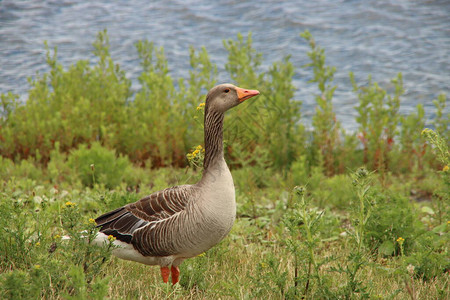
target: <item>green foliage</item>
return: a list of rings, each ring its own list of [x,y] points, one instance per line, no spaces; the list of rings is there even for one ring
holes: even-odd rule
[[[42,161],[46,162],[55,142],[59,141],[61,150],[66,151],[80,143],[98,140],[110,141],[113,137],[113,133],[118,130],[117,126],[123,121],[123,107],[130,93],[129,87],[130,83],[118,66],[114,65],[109,53],[108,39],[105,31],[99,33],[97,41],[94,43],[95,51],[99,61],[98,65],[90,68],[88,60],[82,60],[73,65],[66,71],[56,60],[56,48],[52,57],[47,48],[47,63],[51,69],[49,74],[38,76],[34,81],[30,81],[31,87],[26,103],[22,105],[16,104],[16,109],[10,113],[5,125],[0,131],[8,148],[1,155],[9,157],[26,158],[39,150]]]
[[[352,205],[352,224],[354,229],[350,233],[356,242],[357,248],[357,253],[361,253],[366,246],[366,236],[367,230],[366,226],[371,215],[374,210],[375,200],[373,202],[374,194],[368,192],[371,190],[372,174],[362,167],[351,174],[352,180],[357,197],[356,201]]]
[[[299,186],[294,188],[294,195],[293,202],[290,206],[290,209],[285,217],[284,225],[289,233],[288,237],[285,241],[288,250],[294,261],[294,284],[290,289],[290,295],[301,295],[307,298],[312,285],[317,285],[319,289],[322,289],[324,279],[322,277],[319,272],[322,265],[328,261],[327,258],[322,259],[317,256],[317,249],[320,241],[319,230],[322,219],[323,213],[311,208],[309,199],[306,194],[306,188]]]
[[[267,74],[268,78],[264,84],[265,89],[261,91],[267,96],[263,103],[265,106],[267,117],[264,121],[265,128],[263,129],[266,134],[261,134],[266,138],[260,143],[269,145],[265,148],[269,151],[271,160],[275,167],[287,167],[295,160],[299,153],[303,152],[303,145],[305,141],[304,134],[304,127],[300,124],[301,116],[300,110],[302,101],[294,100],[294,94],[295,88],[292,83],[292,79],[294,74],[294,67],[287,56],[282,61],[274,63],[270,68]]]
[[[419,217],[411,202],[395,189],[382,187],[368,171],[359,170],[354,194],[348,186],[352,179],[343,175],[327,178],[316,168],[308,185],[309,192],[290,198],[282,185],[289,185],[280,172],[270,174],[255,170],[250,165],[232,171],[235,178],[245,182],[246,177],[258,172],[265,184],[260,187],[237,183],[237,199],[239,215],[232,233],[220,244],[198,257],[186,260],[181,266],[180,286],[162,285],[158,268],[116,260],[106,269],[103,257],[107,263],[110,250],[92,246],[88,242],[96,232],[89,218],[97,214],[93,210],[107,211],[134,201],[151,192],[175,184],[184,183],[186,170],[180,169],[157,169],[145,173],[151,180],[142,185],[139,194],[124,191],[124,185],[107,192],[99,184],[91,188],[69,186],[68,190],[58,190],[47,182],[42,185],[24,178],[12,179],[1,184],[0,226],[5,229],[0,238],[0,298],[11,298],[15,295],[36,295],[35,298],[127,298],[126,290],[133,290],[132,296],[144,296],[149,298],[180,297],[199,299],[211,299],[225,296],[247,298],[264,296],[268,298],[300,298],[303,294],[312,299],[361,298],[391,297],[395,293],[407,298],[406,291],[401,289],[405,267],[410,264],[415,268],[411,284],[426,291],[429,299],[436,298],[438,291],[444,289],[445,273],[448,268],[448,254],[449,236],[447,223],[438,224],[438,213],[424,205]],[[369,217],[363,229],[358,228],[360,205],[358,191],[364,191],[367,185],[362,184],[366,175],[371,178],[369,190],[363,195],[365,208],[362,219]],[[362,233],[363,246],[358,251],[355,229]],[[252,207],[240,208],[247,200],[254,205],[256,213],[252,215]],[[436,287],[436,292],[429,292],[427,285],[430,280]],[[426,216],[434,218],[425,222],[429,228],[421,224]],[[403,239],[402,250],[397,240],[401,235]],[[318,209],[316,204],[324,205],[326,210]],[[70,240],[60,239],[64,235],[70,236]]]
[[[49,157],[49,161],[47,165],[47,174],[51,182],[56,184],[61,183],[65,181],[72,181],[74,177],[79,177],[73,174],[75,170],[67,163],[67,154],[60,151],[60,146],[59,142],[55,142],[55,148],[50,151]]]
[[[450,163],[450,153],[448,149],[447,141],[443,138],[436,132],[430,129],[427,128],[423,130],[421,134],[424,135],[428,142],[432,144],[435,148],[436,154],[437,159],[445,166],[448,166]],[[444,170],[445,173],[449,170]]]
[[[269,294],[273,294],[278,298],[282,298],[286,297],[287,271],[283,271],[280,261],[273,253],[270,252],[265,255],[257,265],[256,269],[255,276],[249,275],[253,283],[254,287],[251,293],[251,297],[257,299],[263,298]]]
[[[417,214],[409,200],[405,197],[396,194],[382,193],[378,191],[373,194],[374,207],[371,214],[367,221],[366,228],[366,240],[369,247],[373,251],[377,249],[384,255],[400,254],[401,250],[405,253],[409,253],[417,237],[424,232],[424,226],[418,221]],[[400,237],[404,240],[401,247],[397,241]]]
[[[313,149],[316,153],[315,156],[322,155],[325,170],[328,175],[334,174],[342,170],[342,166],[335,165],[337,156],[341,146],[340,135],[340,125],[333,110],[332,98],[337,86],[332,86],[335,71],[335,67],[330,67],[325,65],[325,58],[324,49],[316,45],[315,41],[309,31],[305,31],[301,35],[309,44],[311,51],[307,53],[311,61],[303,67],[313,69],[313,77],[309,82],[317,84],[320,94],[315,97],[317,105],[312,121],[313,125],[315,129],[313,133]]]
[[[355,203],[356,199],[356,195],[352,191],[352,180],[346,175],[338,175],[328,178],[325,177],[319,180],[319,176],[317,171],[311,175],[311,180],[316,179],[316,184],[311,194],[318,206],[324,208],[328,207],[329,208],[348,209],[349,204]],[[313,187],[312,183],[310,187]]]
[[[402,125],[400,131],[400,140],[401,150],[400,152],[401,158],[396,159],[400,161],[396,164],[400,166],[402,161],[409,164],[405,166],[404,165],[405,171],[413,171],[418,169],[423,170],[424,164],[424,157],[426,153],[426,145],[424,140],[420,134],[421,130],[425,127],[425,123],[424,116],[425,112],[422,104],[417,104],[417,113],[412,113],[407,116],[401,116],[400,118]]]
[[[170,164],[180,158],[175,157],[185,154],[185,149],[183,143],[186,125],[180,105],[177,100],[173,80],[169,75],[168,63],[162,48],[155,48],[152,42],[145,41],[140,41],[136,45],[141,62],[143,72],[139,77],[142,88],[136,95],[132,105],[129,108],[129,117],[128,122],[124,125],[123,134],[119,143],[121,152],[129,154],[132,160],[142,162],[152,157],[152,165],[157,166],[162,166],[167,163]]]
[[[252,47],[251,33],[246,40],[239,33],[237,41],[228,40],[223,43],[229,53],[228,62],[225,67],[231,77],[239,86],[260,89],[261,95],[255,100],[249,100],[240,107],[230,112],[225,123],[226,129],[224,135],[225,140],[229,141],[230,155],[232,159],[239,159],[238,154],[243,150],[253,155],[246,158],[251,162],[254,158],[258,147],[269,153],[269,160],[275,168],[286,168],[302,150],[300,146],[304,141],[303,126],[299,123],[301,102],[293,99],[295,89],[292,83],[294,69],[289,56],[278,62],[274,62],[267,72],[258,72],[262,61],[262,55]],[[236,146],[242,149],[235,151]],[[246,149],[242,148],[244,144]]]
[[[43,170],[39,167],[34,158],[31,157],[27,159],[21,160],[16,164],[11,160],[5,157],[0,156],[0,169],[2,170],[0,173],[0,178],[5,180],[9,179],[13,177],[16,178],[20,178],[24,177],[33,180],[37,180],[42,178],[43,174]]]
[[[0,222],[4,232],[0,237],[0,251],[1,255],[0,264],[0,298],[15,299],[44,298],[55,298],[62,295],[66,298],[87,299],[103,299],[108,289],[107,281],[102,273],[103,268],[110,256],[110,252],[114,247],[111,242],[105,244],[104,248],[90,244],[97,232],[94,219],[87,220],[78,205],[68,200],[75,195],[64,193],[52,188],[49,193],[37,185],[32,192],[17,190],[9,197],[2,197],[0,204]],[[68,236],[62,238],[63,233]]]
[[[442,274],[450,269],[450,262],[448,256],[446,256],[446,253],[432,251],[422,252],[417,252],[405,259],[406,263],[411,264],[414,268],[414,275],[418,278],[427,281],[431,280]]]
[[[449,125],[450,113],[445,114],[446,106],[446,102],[447,98],[445,94],[439,94],[436,100],[433,100],[433,104],[435,105],[436,109],[436,115],[435,119],[433,123],[438,134],[448,141],[450,141]]]
[[[30,88],[25,102],[21,103],[16,94],[1,94],[0,155],[14,161],[33,156],[36,164],[48,165],[52,154],[54,158],[50,169],[53,176],[62,180],[71,171],[63,170],[62,174],[56,174],[58,157],[54,150],[67,154],[82,144],[92,144],[97,141],[107,148],[129,157],[132,162],[148,167],[183,166],[187,164],[185,154],[191,146],[202,144],[202,103],[207,90],[217,83],[217,67],[211,61],[205,48],[199,50],[189,49],[191,67],[188,78],[173,78],[163,49],[146,40],[137,42],[136,47],[142,70],[139,78],[140,87],[133,94],[130,80],[125,77],[125,72],[111,59],[107,31],[101,31],[93,45],[96,64],[81,60],[66,69],[57,61],[57,50],[51,51],[47,46],[47,61],[50,71],[30,81]],[[337,87],[333,83],[335,68],[325,65],[325,50],[318,46],[309,32],[305,31],[302,35],[310,45],[309,57],[311,62],[305,66],[313,71],[311,82],[317,85],[319,93],[316,97],[317,106],[313,119],[312,140],[308,137],[301,122],[301,101],[294,99],[296,87],[292,84],[295,70],[289,55],[274,63],[265,71],[261,70],[263,56],[252,46],[252,36],[237,35],[237,39],[223,41],[229,58],[224,68],[235,83],[243,87],[260,89],[261,95],[227,114],[224,137],[228,143],[225,153],[229,160],[239,167],[241,149],[250,155],[244,158],[251,164],[259,152],[266,151],[270,166],[284,171],[283,177],[287,177],[291,164],[306,154],[308,174],[313,166],[323,168],[327,176],[340,173],[363,163],[371,169],[401,171],[422,171],[427,163],[433,163],[432,157],[427,157],[423,142],[417,134],[424,123],[424,110],[420,105],[417,112],[403,117],[397,114],[403,89],[401,75],[392,80],[396,92],[391,95],[370,80],[366,87],[358,87],[351,73],[351,79],[359,100],[357,121],[361,125],[359,138],[363,145],[363,151],[357,150],[357,138],[342,129],[333,110],[332,98]],[[435,101],[436,109],[435,127],[442,135],[447,132],[449,114],[445,115],[446,95],[440,95]],[[399,141],[399,147],[395,147],[395,141]]]
[[[361,252],[356,251],[349,254],[347,261],[345,265],[340,265],[337,267],[332,267],[329,271],[335,272],[339,274],[343,274],[346,279],[345,284],[340,286],[336,292],[331,292],[329,289],[327,292],[332,298],[353,299],[358,295],[357,299],[370,299],[370,295],[368,291],[368,287],[365,283],[364,280],[360,279],[359,272],[360,274],[367,262],[363,257]]]
[[[84,185],[88,186],[92,186],[96,183],[104,184],[106,187],[111,188],[117,186],[127,174],[127,169],[132,168],[127,158],[122,156],[116,157],[115,151],[106,149],[97,142],[94,142],[89,149],[84,143],[77,149],[72,151],[68,156],[68,164],[78,175]]]
[[[180,285],[186,289],[192,289],[194,288],[200,290],[205,290],[207,287],[205,278],[205,274],[207,271],[207,267],[209,259],[205,253],[203,253],[194,259],[188,260],[180,266],[180,271],[182,275],[180,279]]]
[[[364,163],[368,165],[371,169],[375,169],[383,173],[384,171],[389,170],[389,154],[394,145],[394,138],[397,133],[397,128],[399,120],[399,116],[398,112],[400,104],[400,97],[404,92],[402,75],[399,73],[396,78],[392,79],[391,82],[395,90],[393,95],[389,95],[387,91],[379,86],[377,82],[373,82],[370,75],[366,86],[358,86],[354,78],[353,73],[350,73],[350,79],[352,83],[354,91],[358,95],[359,105],[356,109],[358,113],[358,117],[356,119],[359,124],[359,135],[358,137],[363,145],[364,151]]]
[[[437,133],[430,129],[424,129],[422,133],[430,144],[434,146],[435,154],[437,158],[443,165],[442,171],[440,173],[439,171],[442,184],[442,189],[435,189],[433,198],[436,209],[438,213],[438,217],[439,225],[446,221],[445,216],[448,216],[450,209],[450,165],[450,153],[448,149],[448,142]]]
[[[231,79],[243,86],[258,86],[263,80],[263,74],[258,74],[257,72],[262,62],[262,54],[257,52],[252,46],[252,42],[251,33],[248,34],[246,42],[240,33],[237,36],[237,41],[229,40],[224,41],[224,46],[228,52],[228,62],[225,66],[231,77]]]
[[[354,238],[357,245],[358,253],[377,253],[389,256],[402,252],[408,253],[413,245],[415,240],[424,232],[424,227],[422,223],[418,222],[418,217],[412,204],[409,199],[397,193],[392,193],[388,191],[381,191],[379,186],[373,186],[373,174],[369,173],[365,168],[360,168],[352,174],[352,176],[357,198],[352,204],[352,217],[353,229],[350,233]]]

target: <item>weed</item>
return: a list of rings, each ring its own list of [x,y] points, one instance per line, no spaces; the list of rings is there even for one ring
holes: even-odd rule
[[[68,165],[75,170],[84,186],[92,186],[96,183],[104,184],[106,187],[111,188],[116,186],[120,183],[127,172],[127,169],[131,168],[131,165],[127,158],[122,156],[116,157],[115,151],[109,150],[103,147],[97,142],[92,144],[90,148],[83,144],[77,149],[71,152],[68,156]]]
[[[366,229],[366,225],[372,213],[374,204],[372,195],[368,193],[371,188],[371,184],[372,178],[371,173],[365,168],[361,167],[351,175],[353,180],[353,184],[355,188],[357,196],[357,199],[353,206],[354,210],[353,226],[354,230],[350,233],[353,236],[357,246],[357,253],[361,253],[362,250],[366,247],[365,242]]]
[[[289,233],[289,237],[285,241],[288,250],[294,261],[294,285],[290,287],[290,295],[301,295],[308,298],[312,284],[316,284],[320,290],[323,286],[323,279],[319,272],[322,265],[327,262],[327,259],[322,259],[318,258],[316,253],[320,239],[318,233],[323,213],[310,208],[310,201],[306,194],[306,188],[299,186],[294,188],[294,201],[285,218],[284,224]]]
[[[359,105],[356,109],[358,113],[358,117],[356,119],[359,124],[359,137],[364,149],[364,163],[368,165],[371,169],[375,169],[382,173],[389,170],[389,154],[393,148],[399,120],[398,110],[400,105],[400,97],[404,92],[402,75],[398,74],[396,78],[392,79],[391,82],[395,89],[394,95],[389,95],[386,90],[379,86],[377,82],[373,82],[369,75],[367,86],[358,86],[355,80],[353,73],[350,73],[350,79],[352,83],[354,91],[358,95]]]
[[[447,143],[438,133],[430,129],[424,129],[422,133],[430,144],[434,147],[436,157],[440,161],[443,166],[440,175],[443,188],[434,191],[434,205],[438,213],[438,220],[439,224],[445,223],[447,221],[444,216],[448,216],[450,209],[450,172],[449,168],[450,164],[450,156]]]
[[[268,294],[269,292],[278,298],[282,298],[286,297],[287,271],[283,271],[283,268],[279,259],[273,253],[269,252],[263,257],[256,267],[255,275],[247,275],[251,278],[254,287],[251,294],[251,298],[261,298]],[[277,291],[274,293],[272,292]]]
[[[399,154],[402,156],[399,160],[409,163],[405,167],[406,171],[423,171],[426,152],[426,144],[420,133],[425,126],[424,113],[423,105],[419,104],[417,107],[417,112],[400,118],[402,125],[400,131],[400,142],[402,149]],[[401,162],[400,162],[395,165],[401,165]]]
[[[324,165],[327,175],[332,175],[338,171],[334,163],[336,162],[335,157],[337,151],[340,146],[339,134],[340,129],[340,125],[333,110],[332,99],[337,86],[332,86],[334,75],[336,69],[325,65],[325,58],[324,49],[317,46],[312,36],[309,31],[305,31],[300,35],[308,41],[311,51],[307,53],[312,62],[303,67],[312,67],[314,75],[310,82],[317,83],[320,94],[315,97],[317,104],[315,114],[312,122],[315,129],[313,134],[314,138],[313,144],[315,150],[320,152],[320,154],[323,158]]]

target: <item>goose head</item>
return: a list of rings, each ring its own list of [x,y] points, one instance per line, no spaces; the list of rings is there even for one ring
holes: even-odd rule
[[[252,90],[240,88],[231,84],[221,84],[213,88],[208,92],[205,103],[205,108],[206,112],[213,111],[223,113],[229,109],[233,107],[238,105],[244,101],[252,97],[260,94],[260,92],[256,90]]]

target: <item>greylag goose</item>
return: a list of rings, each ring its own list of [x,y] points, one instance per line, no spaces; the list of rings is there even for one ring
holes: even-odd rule
[[[119,247],[113,250],[113,254],[122,259],[134,261],[148,265],[159,265],[163,281],[167,283],[171,273],[172,283],[176,284],[179,280],[179,266],[185,259],[194,257],[206,251],[221,241],[230,231],[234,222],[236,213],[235,190],[232,177],[223,155],[223,127],[224,113],[231,108],[254,96],[258,95],[259,91],[240,88],[230,84],[221,84],[211,89],[206,96],[204,122],[204,136],[205,148],[204,167],[201,180],[197,184],[171,187],[154,193],[134,203],[129,204],[100,216],[95,221],[100,230],[95,240],[96,244],[102,244],[111,235],[117,239],[113,242]]]

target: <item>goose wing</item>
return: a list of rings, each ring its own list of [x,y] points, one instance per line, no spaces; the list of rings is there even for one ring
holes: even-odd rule
[[[184,210],[192,195],[192,185],[184,185],[168,188],[154,193],[140,200],[104,214],[98,217],[95,221],[101,232],[107,235],[112,235],[118,240],[131,244],[134,232],[152,222],[165,220],[178,213]]]

